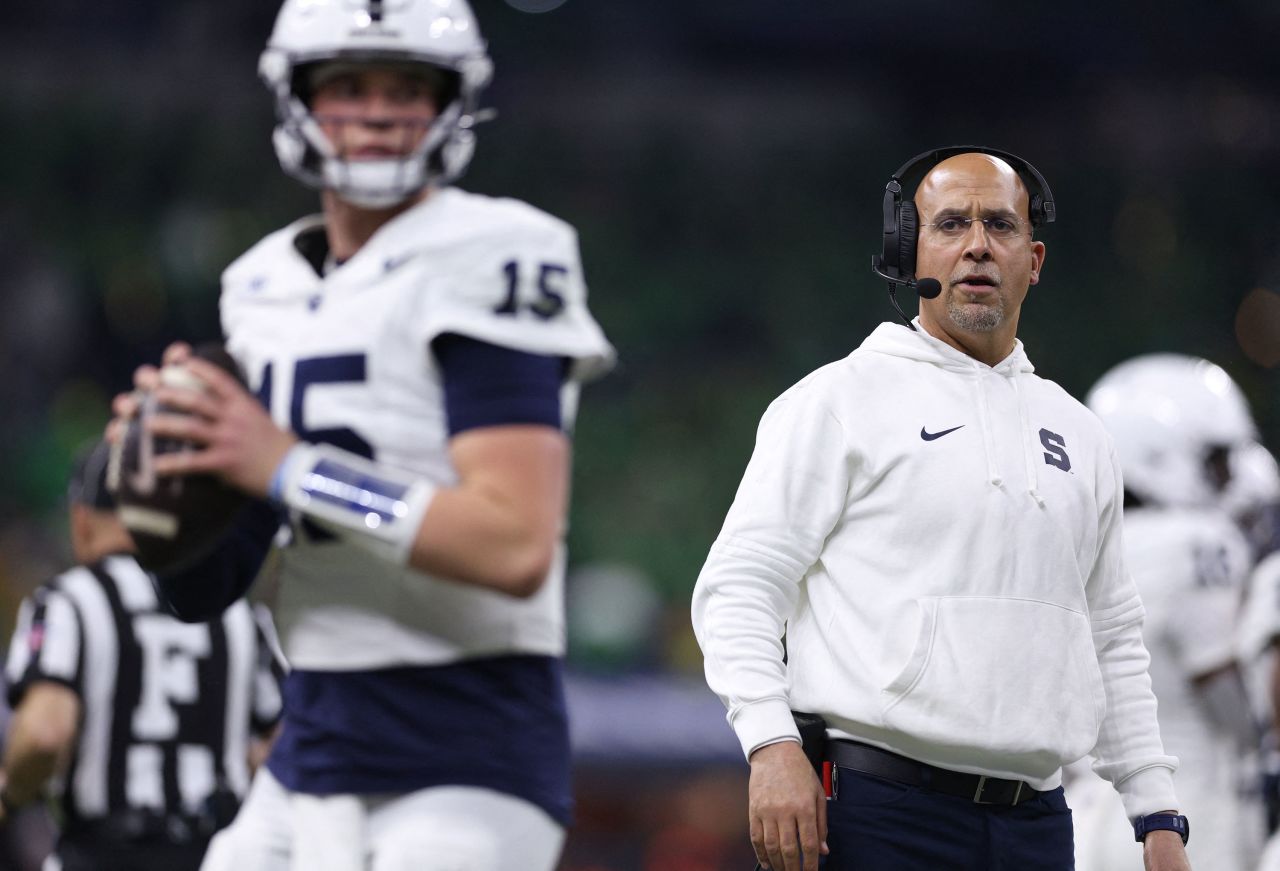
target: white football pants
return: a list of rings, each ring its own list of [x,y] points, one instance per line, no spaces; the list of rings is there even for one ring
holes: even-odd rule
[[[456,786],[435,787],[391,797],[315,796],[289,792],[264,768],[259,769],[249,793],[233,824],[213,838],[200,871],[503,871],[514,868],[554,871],[565,840],[565,830],[539,807],[521,799],[485,788]]]
[[[1127,821],[1121,799],[1110,784],[1089,771],[1069,783],[1066,788],[1067,800],[1072,810],[1076,844],[1076,871],[1141,871],[1144,867],[1142,847],[1135,841],[1131,824]],[[1192,828],[1186,853],[1195,871],[1251,871],[1255,866],[1248,857],[1257,853],[1251,846],[1253,839],[1238,798],[1230,789],[1206,787],[1191,776],[1177,783],[1180,810],[1188,816]]]

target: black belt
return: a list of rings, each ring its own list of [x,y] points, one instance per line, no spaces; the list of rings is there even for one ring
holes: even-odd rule
[[[966,798],[977,804],[1015,805],[1043,794],[1023,782],[958,772],[929,765],[872,746],[841,739],[832,739],[827,742],[825,755],[827,760],[838,766],[911,786],[920,786],[940,793]]]

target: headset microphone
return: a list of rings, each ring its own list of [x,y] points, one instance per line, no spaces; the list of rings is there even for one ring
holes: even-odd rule
[[[916,329],[910,318],[905,314],[897,300],[896,296],[895,285],[914,289],[919,297],[923,299],[933,299],[939,296],[942,290],[941,283],[937,279],[928,277],[919,279],[895,276],[885,270],[880,257],[872,257],[872,269],[875,274],[886,280],[891,304],[895,310],[910,329]]]

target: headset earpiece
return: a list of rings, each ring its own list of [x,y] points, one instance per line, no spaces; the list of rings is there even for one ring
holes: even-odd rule
[[[913,277],[915,273],[917,242],[919,230],[919,222],[917,210],[913,200],[907,199],[902,201],[899,207],[897,225],[898,248],[897,265],[901,275]]]
[[[1030,196],[1029,205],[1029,215],[1034,228],[1046,223],[1045,216],[1044,199],[1042,195],[1033,191]]]

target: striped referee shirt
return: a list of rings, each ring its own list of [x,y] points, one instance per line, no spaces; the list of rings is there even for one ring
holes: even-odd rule
[[[77,825],[134,811],[199,819],[207,815],[214,796],[242,798],[249,782],[247,756],[250,734],[267,732],[280,716],[280,670],[270,626],[242,599],[208,623],[183,623],[164,612],[149,577],[130,556],[113,556],[93,565],[73,568],[38,588],[21,606],[6,668],[10,703],[15,709],[34,682],[49,681],[69,687],[80,697],[83,713],[78,743],[64,780],[57,785],[64,813],[64,836],[72,835]]]

